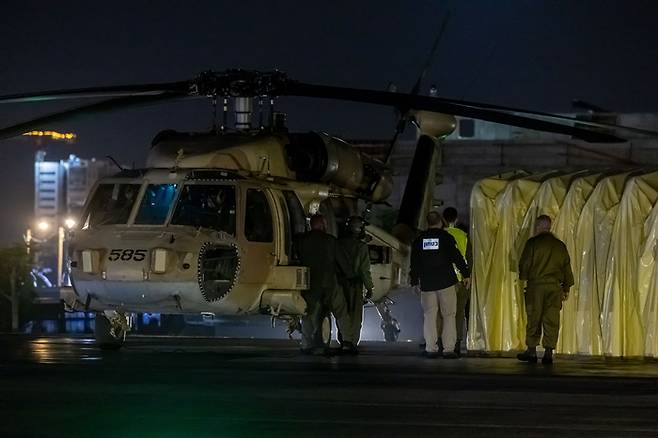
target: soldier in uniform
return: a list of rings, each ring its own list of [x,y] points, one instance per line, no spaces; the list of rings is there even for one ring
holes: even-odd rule
[[[346,353],[357,354],[356,346],[360,339],[363,318],[364,290],[366,301],[372,297],[373,289],[373,283],[370,270],[370,262],[368,246],[362,240],[365,236],[365,222],[360,216],[351,216],[347,222],[346,227],[346,235],[338,240],[338,244],[352,265],[354,275],[353,279],[342,278],[341,282],[351,325],[353,345],[354,349],[349,349]],[[343,333],[339,331],[339,339],[342,343]]]
[[[439,309],[443,320],[441,335],[443,346],[454,346],[456,342],[456,326],[455,317],[457,309],[457,298],[454,285],[458,282],[455,270],[455,265],[464,278],[464,282],[467,288],[470,281],[470,272],[465,260],[457,248],[455,240],[450,234],[443,229],[443,221],[440,213],[432,211],[427,215],[428,229],[417,237],[412,244],[410,273],[411,285],[421,288],[421,303],[424,314],[423,330],[425,341],[425,356],[432,358],[439,356],[437,321],[437,316]],[[444,358],[458,358],[457,354],[451,350],[443,352]]]
[[[325,231],[327,227],[325,218],[319,214],[314,214],[310,220],[311,230],[303,235],[298,242],[297,249],[301,263],[309,268],[310,274],[310,288],[303,295],[307,305],[306,313],[302,320],[302,353],[316,353],[320,350],[325,351],[325,346],[322,342],[322,321],[327,312],[332,312],[335,316],[338,328],[343,334],[343,345],[347,350],[355,349],[350,322],[344,297],[339,287],[337,279],[339,273],[342,277],[349,278],[353,277],[351,266],[337,244],[337,239]]]
[[[551,218],[545,215],[537,217],[535,229],[536,235],[529,239],[525,245],[520,261],[519,270],[519,279],[527,282],[525,290],[525,303],[527,316],[526,339],[527,350],[517,355],[518,360],[533,363],[537,363],[536,347],[541,339],[545,352],[541,362],[550,365],[553,361],[553,351],[557,343],[562,302],[567,299],[570,288],[574,283],[570,262],[570,258],[565,244],[551,233]]]

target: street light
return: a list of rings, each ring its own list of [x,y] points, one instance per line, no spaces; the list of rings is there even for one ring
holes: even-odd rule
[[[38,222],[37,227],[39,231],[45,232],[49,230],[50,226],[50,225],[46,220],[42,220]]]
[[[28,253],[29,251],[29,244],[33,241],[40,243],[44,243],[53,237],[57,235],[56,258],[56,264],[57,286],[62,286],[63,273],[64,269],[65,247],[68,233],[78,224],[71,216],[64,219],[63,223],[57,224],[57,226],[51,233],[52,223],[47,219],[41,219],[35,223],[39,237],[37,238],[33,235],[30,229],[27,230],[26,237],[26,243],[28,243]]]
[[[73,218],[70,217],[65,219],[64,223],[67,229],[70,230],[74,228],[75,227],[77,223]]]

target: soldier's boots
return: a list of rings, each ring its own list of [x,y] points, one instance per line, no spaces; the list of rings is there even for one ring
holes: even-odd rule
[[[454,352],[458,358],[461,357],[461,339],[457,339],[454,350]]]
[[[545,350],[544,354],[542,358],[542,364],[552,364],[553,362],[553,349],[551,348],[545,348]]]
[[[517,354],[517,358],[518,360],[530,363],[537,363],[537,361],[536,348],[534,348],[528,347],[527,350],[522,353]]]
[[[300,349],[300,353],[304,355],[315,356],[329,356],[331,355],[331,351],[329,348],[325,347],[312,347],[310,348],[302,348]]]
[[[354,343],[346,341],[342,343],[341,348],[341,354],[350,355],[358,355],[359,351],[357,347]]]
[[[440,357],[440,353],[438,352],[429,352],[424,350],[423,352],[422,350],[421,356],[422,356],[429,359],[436,359]]]

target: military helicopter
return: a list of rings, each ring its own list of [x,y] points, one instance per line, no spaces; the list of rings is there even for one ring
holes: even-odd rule
[[[361,215],[373,204],[385,203],[393,188],[388,164],[361,153],[345,141],[320,132],[294,133],[287,130],[283,114],[275,112],[275,99],[287,96],[333,99],[390,106],[416,125],[419,135],[396,226],[390,233],[373,225],[367,226],[375,293],[372,299],[379,311],[386,340],[395,340],[399,329],[390,311],[388,295],[408,284],[409,245],[431,205],[439,140],[454,131],[456,115],[568,135],[590,142],[624,142],[614,134],[616,129],[635,129],[498,106],[417,95],[417,88],[411,94],[310,84],[296,81],[279,71],[228,70],[221,72],[203,72],[191,80],[168,83],[102,87],[18,94],[0,97],[0,104],[67,99],[105,99],[0,130],[0,140],[74,117],[94,115],[136,106],[160,104],[185,99],[208,99],[222,110],[222,124],[206,133],[161,132],[154,137],[144,169],[127,169],[97,182],[87,201],[77,229],[71,234],[69,270],[73,288],[63,289],[61,297],[68,310],[97,311],[95,340],[103,348],[120,348],[130,327],[130,312],[192,313],[209,312],[219,315],[266,314],[286,321],[293,329],[306,307],[302,292],[309,287],[309,269],[300,265],[294,246],[295,236],[306,231],[308,216],[318,211],[328,219],[328,231],[336,236],[340,224],[353,215]],[[228,116],[232,109],[235,127],[228,128]]]

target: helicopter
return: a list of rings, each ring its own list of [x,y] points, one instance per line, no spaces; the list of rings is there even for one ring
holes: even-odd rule
[[[579,120],[564,116],[418,94],[416,86],[411,94],[311,84],[293,80],[281,71],[264,72],[235,69],[218,72],[206,71],[187,81],[49,91],[0,96],[0,104],[70,99],[106,99],[0,129],[0,139],[9,138],[38,127],[82,116],[89,116],[136,106],[161,104],[186,99],[210,99],[215,111],[221,107],[223,123],[204,133],[184,133],[167,130],[156,135],[149,150],[145,169],[124,169],[97,182],[90,193],[77,226],[70,235],[68,267],[72,288],[62,288],[61,297],[67,310],[97,312],[95,338],[100,348],[120,348],[130,328],[130,314],[138,312],[232,315],[264,314],[286,321],[292,331],[307,308],[303,293],[309,286],[310,271],[300,263],[294,244],[296,236],[308,230],[308,216],[320,212],[327,220],[329,234],[338,235],[340,225],[353,215],[364,216],[373,205],[385,204],[393,188],[388,158],[404,123],[413,122],[419,134],[396,225],[390,232],[371,224],[366,227],[375,290],[372,300],[379,312],[386,340],[395,340],[400,329],[391,312],[389,296],[409,285],[409,247],[432,204],[440,141],[456,128],[456,115],[567,135],[589,142],[623,142],[615,130],[641,131],[633,128]],[[385,161],[372,158],[345,141],[322,132],[288,132],[284,114],[275,111],[275,100],[287,96],[331,99],[391,106],[402,116]],[[234,127],[227,126],[232,108]]]

